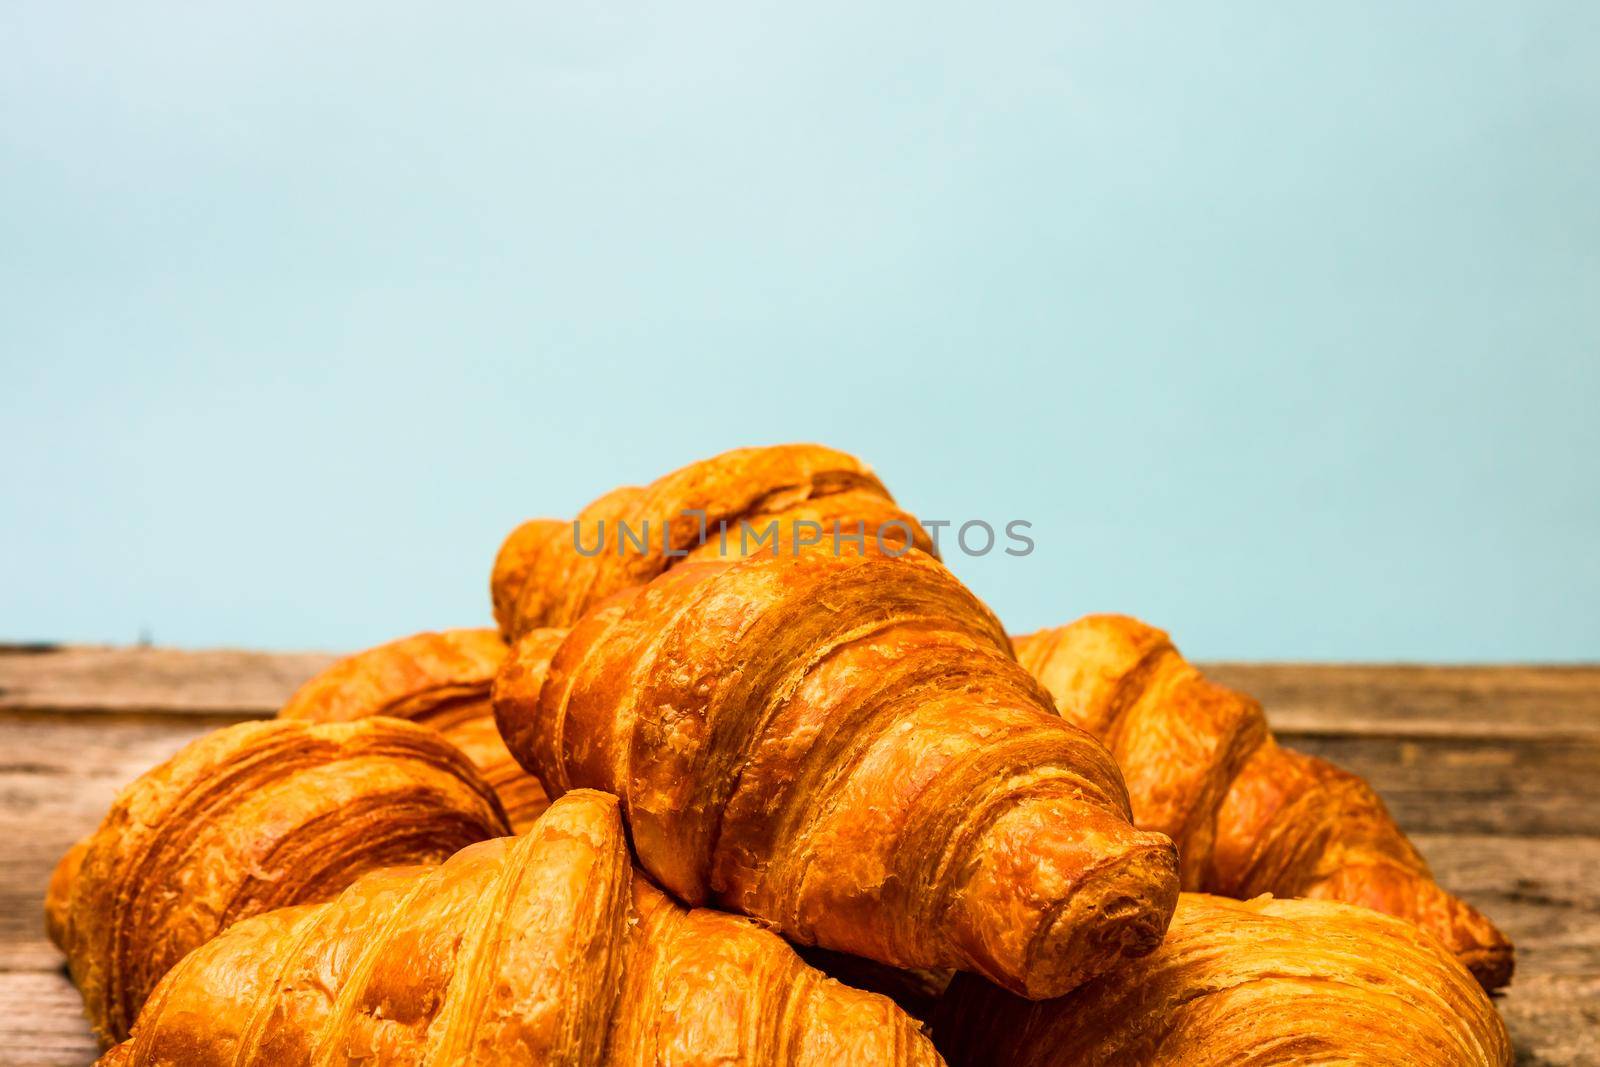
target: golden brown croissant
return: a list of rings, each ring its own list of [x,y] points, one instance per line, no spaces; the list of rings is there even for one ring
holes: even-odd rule
[[[470,759],[497,793],[515,831],[530,825],[548,803],[541,785],[512,759],[495,728],[489,695],[492,682],[506,655],[506,646],[493,629],[461,629],[441,632],[425,632],[384,644],[344,658],[304,684],[280,710],[279,717],[319,722],[349,721],[379,714],[408,719],[438,730]]]
[[[543,553],[560,551],[559,541],[573,537],[572,524],[552,519],[531,519],[516,527],[503,543],[497,554],[491,574],[491,596],[494,617],[502,635],[511,640],[529,627],[522,624],[518,611],[518,603],[537,560]]]
[[[47,888],[45,903],[45,922],[47,935],[52,943],[65,952],[70,922],[71,898],[84,858],[88,851],[93,835],[88,835],[74,843],[58,862],[52,872]]]
[[[614,592],[644,584],[673,566],[696,559],[739,558],[747,551],[791,555],[796,541],[834,535],[835,523],[843,536],[861,532],[867,545],[902,547],[909,542],[926,551],[933,547],[915,518],[898,508],[880,481],[855,457],[817,445],[798,444],[734,450],[681,468],[644,487],[621,487],[585,507],[574,524],[533,519],[510,534],[496,560],[491,582],[496,618],[509,641],[536,627],[571,626],[583,613]],[[741,522],[749,524],[748,538],[741,536]],[[757,542],[770,525],[773,536]]]
[[[1067,1067],[1071,1065],[1209,1067],[1256,1067],[1303,1063],[1402,1064],[1418,1067],[1503,1067],[1513,1061],[1505,1025],[1473,978],[1433,937],[1405,922],[1366,909],[1333,902],[1260,898],[1243,902],[1184,892],[1167,937],[1159,950],[1056,1001],[1026,1002],[966,976],[958,976],[939,1006],[934,1036],[954,1067]]]
[[[557,795],[581,785],[620,794],[640,863],[668,890],[691,904],[713,902],[763,920],[796,940],[904,967],[967,967],[1029,997],[1058,995],[1125,958],[1152,950],[1170,918],[1177,891],[1174,849],[1166,837],[1132,828],[1121,776],[1103,747],[1053,713],[1047,693],[1016,663],[996,618],[935,559],[916,551],[897,558],[871,551],[679,565],[642,589],[616,595],[581,621],[561,645],[540,689],[515,684],[520,645],[496,688],[497,714],[511,751]]]
[[[1423,860],[1365,781],[1320,759],[1284,749],[1273,741],[1259,705],[1249,697],[1211,682],[1181,656],[1163,632],[1125,616],[1095,614],[1067,626],[1013,639],[1019,660],[1050,690],[1062,715],[1104,741],[1124,771],[1137,825],[1167,833],[1179,846],[1184,887],[1246,899],[1261,893],[1342,900],[1411,920],[1434,934],[1491,990],[1508,982],[1513,966],[1512,944],[1480,912],[1437,886]]]
[[[289,720],[243,723],[203,736],[123,790],[95,834],[69,852],[52,881],[47,908],[96,1033],[108,1041],[123,1038],[156,981],[185,954],[238,919],[291,904],[328,899],[373,867],[446,857],[465,845],[510,831],[498,801],[464,756],[431,730],[387,717],[318,726]]]
[[[176,1067],[274,1067],[311,1063],[603,1065],[864,1064],[931,1065],[941,1062],[919,1027],[887,999],[833,982],[804,964],[782,940],[744,919],[706,910],[685,911],[632,871],[614,796],[579,790],[557,800],[524,836],[473,844],[441,865],[372,871],[331,903],[276,911],[236,925],[185,959],[157,988],[128,1041],[106,1057],[106,1064]]]

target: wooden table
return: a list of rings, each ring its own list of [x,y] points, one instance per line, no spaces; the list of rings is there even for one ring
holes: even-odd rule
[[[1600,1063],[1600,667],[1482,668],[1219,664],[1208,668],[1215,678],[1261,697],[1281,738],[1369,777],[1430,860],[1440,881],[1486,911],[1517,942],[1517,972],[1511,990],[1499,1000],[1523,1064]],[[117,789],[203,731],[272,712],[296,685],[330,661],[324,655],[0,645],[0,856],[0,1063],[17,1064],[87,1064],[96,1052],[57,953],[42,934],[41,903],[49,871],[68,845],[96,825]]]

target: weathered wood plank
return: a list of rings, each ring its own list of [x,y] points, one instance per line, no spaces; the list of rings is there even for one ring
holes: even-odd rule
[[[1469,666],[1282,664],[1204,664],[1209,677],[1261,699],[1276,730],[1305,734],[1482,737],[1486,738],[1565,737],[1600,738],[1600,665],[1566,666]]]
[[[1519,738],[1600,738],[1600,666],[1530,666],[1440,667],[1434,666],[1204,663],[1211,677],[1261,698],[1277,730],[1302,734]],[[337,657],[326,652],[272,653],[233,650],[187,651],[153,648],[0,645],[0,710],[101,710],[244,715],[270,715],[299,684]]]
[[[0,710],[48,710],[142,712],[213,715],[267,715],[273,713],[298,685],[337,658],[327,653],[270,653],[230,650],[188,651],[158,648],[78,646],[0,646]]]
[[[1600,839],[1586,836],[1530,839],[1504,836],[1422,834],[1413,837],[1441,881],[1493,917],[1517,945],[1517,970],[1510,989],[1496,1001],[1513,1035],[1520,1064],[1600,1064],[1600,886],[1593,875],[1600,870]]]
[[[1366,736],[1340,737],[1325,733],[1305,734],[1291,731],[1278,734],[1283,744],[1325,758],[1366,778],[1380,793],[1399,822],[1413,832],[1501,833],[1526,836],[1587,834],[1600,835],[1600,739],[1535,738],[1459,738],[1443,736],[1400,737]]]
[[[1545,975],[1534,973],[1523,979],[1510,996],[1499,999],[1499,1006],[1511,1032],[1517,1063],[1529,1067],[1555,1067],[1561,1065],[1589,1067],[1600,1062],[1600,976]]]
[[[75,989],[65,975],[58,971],[0,973],[0,1061],[18,1067],[82,1067],[93,1062],[100,1051],[81,1012],[81,1002]]]

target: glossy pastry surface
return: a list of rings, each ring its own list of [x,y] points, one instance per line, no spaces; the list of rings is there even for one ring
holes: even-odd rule
[[[403,862],[443,859],[465,845],[510,831],[497,799],[463,755],[431,730],[388,717],[346,723],[313,724],[285,719],[243,723],[205,735],[125,788],[97,831],[62,859],[46,906],[93,1026],[104,1042],[124,1038],[145,999],[163,974],[188,952],[242,918],[285,906],[334,897],[367,870]]]
[[[411,635],[346,657],[305,683],[280,710],[279,717],[318,722],[342,722],[377,715],[405,718],[436,729],[463,751],[496,790],[515,830],[529,825],[548,803],[541,785],[512,759],[495,728],[489,694],[491,686],[508,650],[494,629],[460,629]]]
[[[1137,824],[1169,834],[1179,847],[1185,888],[1244,898],[1260,894],[1333,899],[1359,904],[1416,922],[1440,939],[1491,990],[1508,983],[1513,967],[1513,945],[1482,913],[1437,885],[1423,859],[1365,781],[1321,759],[1281,747],[1273,739],[1259,704],[1248,696],[1209,681],[1175,649],[1165,633],[1126,616],[1096,614],[1065,626],[1013,639],[1020,660],[1051,692],[1062,716],[1100,738],[1114,754],[1126,779]]]
[[[440,864],[373,871],[329,904],[279,910],[238,924],[184,960],[157,989],[128,1042],[106,1057],[111,1064],[177,1067],[326,1064],[507,1064],[630,1067],[634,1065],[837,1064],[933,1065],[941,1062],[917,1024],[884,997],[849,988],[806,966],[782,940],[742,918],[677,905],[632,870],[615,797],[578,790],[559,799],[524,835],[473,845]]]
[[[914,517],[899,508],[872,470],[854,456],[818,445],[794,444],[733,450],[686,466],[642,487],[620,487],[592,502],[571,522],[536,519],[517,527],[502,547],[490,582],[496,617],[509,641],[536,627],[569,626],[610,594],[642,585],[687,560],[736,559],[750,553],[792,555],[796,541],[831,535],[836,526],[845,535],[861,530],[869,547],[881,536],[885,545],[931,549],[931,543]]]
[[[1171,842],[1131,827],[1121,775],[1101,745],[1054,714],[1047,694],[1012,660],[1008,641],[994,616],[935,559],[914,551],[903,556],[814,553],[733,563],[683,563],[645,587],[616,594],[583,619],[561,645],[537,694],[504,677],[496,692],[500,722],[511,750],[557,794],[584,785],[621,795],[639,862],[669,891],[692,904],[712,903],[757,917],[794,939],[904,967],[969,968],[1030,997],[1054,995],[1155,946],[1175,904],[1177,878]]]
[[[1156,952],[1057,1000],[1031,1003],[960,975],[937,1008],[936,1039],[954,1067],[1147,1067],[1218,1067],[1340,1063],[1426,1067],[1505,1067],[1514,1060],[1508,1034],[1494,1007],[1471,975],[1434,938],[1413,925],[1374,911],[1335,902],[1262,898],[1244,902],[1185,892],[1166,940]]]

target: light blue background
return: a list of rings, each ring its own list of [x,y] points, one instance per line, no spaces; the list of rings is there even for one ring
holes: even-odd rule
[[[484,622],[488,565],[502,535],[525,515],[568,514],[601,491],[739,444],[816,438],[863,454],[911,509],[930,517],[1032,520],[1039,547],[1029,559],[954,560],[959,572],[1019,630],[1106,608],[1145,615],[1197,656],[1462,660],[1600,659],[1600,3],[841,4],[481,5],[341,3],[79,5],[55,0],[0,8],[1,637],[349,649],[422,628]]]

